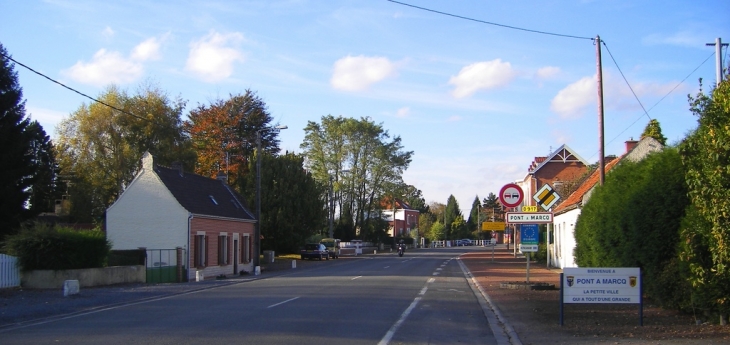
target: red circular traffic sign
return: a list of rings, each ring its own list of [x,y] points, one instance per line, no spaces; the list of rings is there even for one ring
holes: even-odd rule
[[[499,198],[503,205],[507,207],[515,207],[521,204],[524,194],[521,188],[513,183],[504,185],[500,191]]]

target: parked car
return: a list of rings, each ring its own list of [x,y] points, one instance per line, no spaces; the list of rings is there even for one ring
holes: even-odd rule
[[[301,251],[301,260],[317,258],[320,260],[324,259],[329,260],[329,253],[327,249],[324,244],[318,243],[307,243]]]
[[[468,239],[462,239],[457,241],[457,246],[472,246],[473,244],[472,240]]]

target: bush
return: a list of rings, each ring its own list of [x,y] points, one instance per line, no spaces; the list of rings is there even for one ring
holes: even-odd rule
[[[59,270],[104,267],[111,247],[103,232],[97,229],[93,230],[77,230],[65,227],[56,227],[43,223],[35,223],[24,226],[18,234],[10,236],[6,239],[5,248],[10,254],[18,257],[19,264],[23,270]]]

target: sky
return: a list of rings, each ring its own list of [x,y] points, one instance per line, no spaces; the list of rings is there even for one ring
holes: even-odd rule
[[[112,84],[133,93],[143,83],[154,82],[171,97],[182,97],[189,109],[251,89],[265,101],[275,122],[289,127],[280,133],[282,150],[300,152],[306,124],[328,115],[369,119],[402,140],[403,149],[415,153],[402,179],[422,191],[426,201],[445,203],[454,194],[463,212],[468,212],[475,197],[483,198],[507,184],[524,178],[534,157],[548,155],[564,144],[590,163],[597,163],[599,146],[595,36],[606,43],[602,50],[605,155],[623,155],[625,140],[638,139],[650,118],[658,120],[669,143],[676,143],[697,126],[697,119],[688,109],[687,96],[697,94],[701,77],[706,91],[716,84],[715,48],[707,45],[719,37],[730,43],[730,2],[724,0],[690,1],[637,1],[633,0],[465,1],[402,0],[404,3],[471,19],[457,18],[385,0],[137,1],[5,0],[0,7],[0,42],[15,60],[94,98]],[[28,114],[54,138],[57,124],[90,100],[16,65]]]

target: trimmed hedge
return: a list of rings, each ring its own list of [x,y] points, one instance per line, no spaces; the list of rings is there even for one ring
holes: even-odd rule
[[[59,270],[104,267],[111,247],[103,232],[99,230],[79,230],[63,227],[56,227],[42,223],[35,223],[29,226],[24,226],[18,234],[10,236],[6,239],[5,248],[11,255],[17,256],[21,268],[26,271],[33,270]]]

